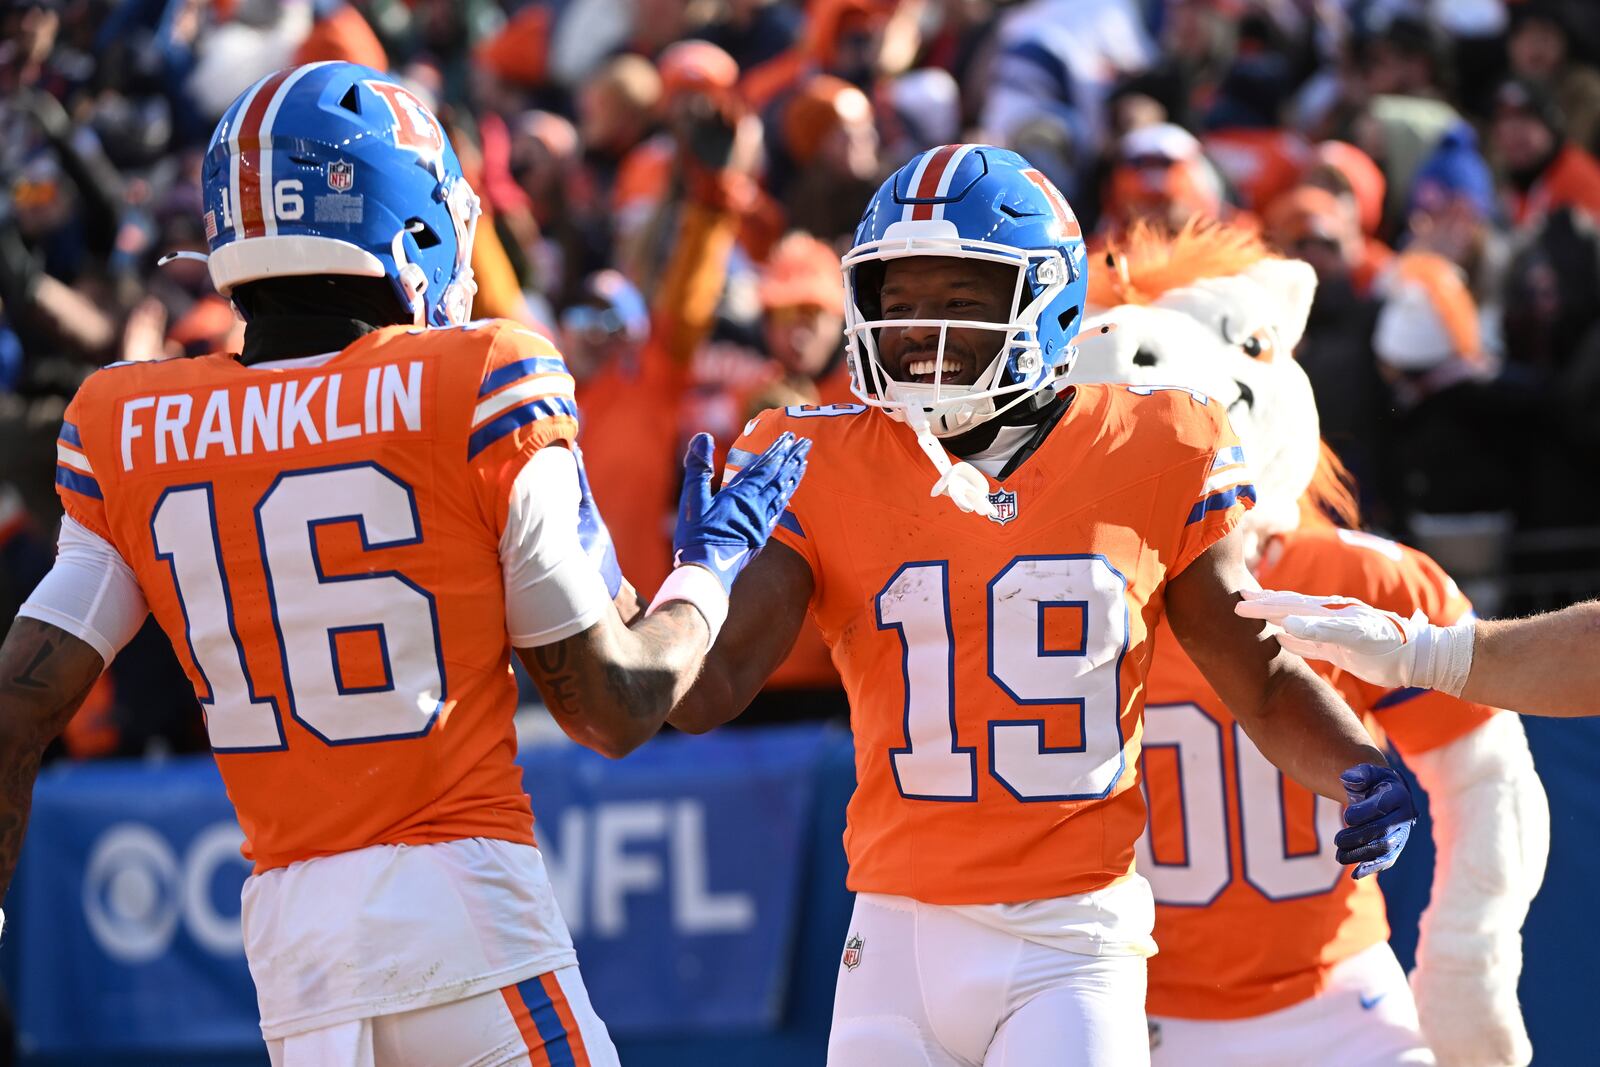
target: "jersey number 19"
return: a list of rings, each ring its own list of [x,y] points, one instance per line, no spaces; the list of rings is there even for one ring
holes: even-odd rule
[[[1027,802],[1087,800],[1106,797],[1121,776],[1124,763],[1120,718],[1120,664],[1129,644],[1125,578],[1099,555],[1049,555],[1015,557],[988,583],[986,613],[988,676],[1017,706],[1076,710],[1080,725],[1078,745],[1047,747],[1044,718],[988,721],[989,774],[1017,800]],[[905,695],[905,747],[891,750],[892,766],[901,794],[914,800],[971,801],[977,798],[976,748],[961,746],[956,725],[956,672],[947,560],[902,565],[876,598],[878,628],[898,630],[902,642]],[[1081,637],[1076,648],[1046,648],[1046,611],[1071,610],[1081,615]]]

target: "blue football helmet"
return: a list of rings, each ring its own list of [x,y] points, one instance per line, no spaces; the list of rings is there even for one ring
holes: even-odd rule
[[[853,392],[862,402],[942,436],[958,434],[1002,413],[1064,378],[1070,369],[1087,293],[1086,251],[1080,227],[1069,204],[1048,178],[1015,152],[989,145],[944,145],[919,154],[890,176],[871,199],[842,264],[846,289],[846,337]],[[965,258],[1014,266],[1018,275],[1008,322],[883,319],[877,290],[887,260],[929,256]],[[878,358],[877,331],[911,325],[990,330],[1005,334],[995,357],[970,386],[943,384],[937,374],[931,383],[899,382]],[[938,367],[942,367],[945,336],[941,331]]]
[[[250,86],[226,111],[213,134],[203,164],[204,219],[212,284],[226,297],[239,285],[264,278],[312,275],[350,275],[389,279],[402,306],[411,309],[416,326],[448,326],[468,321],[476,288],[469,260],[480,208],[440,122],[419,99],[387,74],[347,62],[321,62],[279,71]]]

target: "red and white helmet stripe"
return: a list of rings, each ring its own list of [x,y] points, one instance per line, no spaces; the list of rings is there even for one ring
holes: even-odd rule
[[[909,199],[930,200],[947,196],[952,180],[962,161],[975,145],[964,144],[960,145],[946,145],[924,152],[908,180],[906,194]],[[944,219],[944,203],[908,203],[903,208],[902,221]]]
[[[274,73],[252,87],[240,103],[229,139],[230,173],[230,220],[241,238],[276,235],[277,223],[274,208],[271,146],[273,124],[288,93],[301,78],[324,63],[315,63]]]

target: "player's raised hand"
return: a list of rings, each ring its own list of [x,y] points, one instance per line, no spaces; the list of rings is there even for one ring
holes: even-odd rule
[[[1336,859],[1342,865],[1356,865],[1351,877],[1358,879],[1389,868],[1396,861],[1408,840],[1417,816],[1414,800],[1404,782],[1392,768],[1373,764],[1358,764],[1340,775],[1350,802],[1344,814],[1345,827],[1335,835]]]
[[[1324,660],[1370,682],[1395,688],[1413,687],[1432,688],[1459,695],[1470,671],[1473,642],[1473,621],[1469,618],[1448,628],[1432,625],[1419,614],[1408,619],[1344,596],[1312,596],[1291,592],[1245,590],[1234,611],[1244,617],[1260,619],[1283,628],[1280,644],[1303,657]]]
[[[764,546],[804,474],[812,441],[785,431],[757,459],[742,468],[718,493],[711,490],[713,441],[709,434],[699,433],[691,440],[684,460],[685,480],[674,538],[675,565],[696,564],[712,572],[729,592],[739,572]]]

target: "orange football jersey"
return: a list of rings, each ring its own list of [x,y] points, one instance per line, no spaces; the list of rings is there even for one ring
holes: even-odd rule
[[[421,331],[394,326],[368,335],[337,354],[249,367],[226,355],[115,365],[92,375],[69,406],[58,448],[57,483],[67,514],[113,544],[133,570],[153,613],[171,640],[205,710],[211,745],[258,871],[379,843],[422,844],[477,836],[532,844],[532,815],[513,756],[515,703],[498,547],[514,479],[530,456],[546,444],[571,442],[578,430],[570,375],[546,339],[508,322]]]
[[[857,777],[845,834],[850,888],[951,905],[1043,900],[1102,888],[1128,876],[1145,812],[1135,781],[1144,680],[1166,582],[1233,527],[1253,497],[1235,438],[1219,405],[1182,390],[1083,384],[1043,444],[993,493],[999,520],[961,512],[947,499],[928,496],[936,474],[907,426],[861,406],[800,407],[762,413],[729,454],[732,471],[786,429],[814,439],[809,468],[774,536],[808,560],[816,583],[809,609],[830,648],[851,701]]]
[[[1152,884],[1157,902],[1156,939],[1161,952],[1149,962],[1148,1009],[1151,1014],[1203,1019],[1247,1018],[1288,1007],[1319,992],[1332,966],[1388,937],[1384,902],[1375,878],[1354,882],[1334,858],[1333,834],[1341,827],[1342,806],[1289,781],[1259,753],[1169,632],[1160,632],[1148,685],[1141,775],[1150,810],[1149,834],[1140,841],[1138,869]],[[1352,596],[1407,616],[1420,609],[1434,623],[1451,624],[1471,607],[1444,570],[1420,552],[1373,535],[1330,527],[1304,529],[1271,541],[1256,574],[1265,587],[1315,589]],[[1429,690],[1383,690],[1321,662],[1310,665],[1332,681],[1373,732],[1386,734],[1404,754],[1428,751],[1475,730],[1495,711]]]

